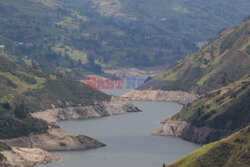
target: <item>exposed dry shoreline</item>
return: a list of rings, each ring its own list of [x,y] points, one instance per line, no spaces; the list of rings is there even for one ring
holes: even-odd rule
[[[49,110],[33,113],[32,116],[38,118],[38,119],[42,119],[46,121],[51,123],[66,120],[86,119],[89,118],[97,118],[107,116],[122,114],[124,114],[132,112],[139,112],[140,110],[136,107],[129,101],[127,99],[116,97],[112,97],[111,101],[96,102],[94,105],[88,106],[82,106],[63,108],[49,109]]]
[[[179,137],[180,138],[197,143],[208,143],[217,140],[222,136],[226,136],[230,134],[231,132],[227,130],[218,129],[214,129],[206,126],[202,127],[197,127],[193,125],[189,122],[181,120],[176,120],[171,116],[166,119],[166,120],[162,121],[162,126],[158,129],[151,132],[152,135],[171,136]],[[199,95],[186,92],[178,91],[172,91],[152,90],[133,90],[121,96],[130,100],[157,101],[166,101],[179,103],[184,105],[190,103],[200,97],[199,96]]]
[[[182,139],[197,143],[208,143],[217,140],[222,136],[226,136],[230,134],[231,132],[227,130],[220,130],[211,128],[206,126],[202,127],[198,127],[191,125],[191,123],[184,121],[172,119],[174,118],[171,116],[166,119],[167,120],[162,121],[162,123],[163,125],[158,129],[151,132],[152,135],[171,136],[182,138]],[[220,134],[220,136],[217,135]]]
[[[97,141],[89,137],[81,135],[75,136],[68,133],[60,128],[53,127],[49,129],[46,133],[40,134],[32,134],[28,136],[16,138],[5,140],[0,140],[13,148],[9,150],[1,152],[6,158],[0,165],[3,166],[8,166],[13,167],[18,166],[29,167],[34,166],[40,164],[56,161],[61,159],[56,157],[47,151],[61,151],[82,150],[93,149],[105,146],[104,144]]]
[[[7,158],[0,163],[1,166],[4,167],[28,167],[46,163],[53,162],[61,159],[57,157],[56,157],[52,154],[39,148],[27,148],[11,147],[12,150],[2,151],[1,154],[2,154]]]
[[[104,144],[97,141],[89,137],[81,135],[77,136],[72,135],[59,128],[52,126],[46,133],[40,134],[32,134],[28,136],[16,138],[5,140],[0,140],[13,148],[11,151],[5,151],[1,153],[7,158],[0,165],[1,166],[8,166],[13,167],[18,166],[29,167],[34,166],[38,164],[46,163],[54,161],[59,160],[47,151],[61,151],[80,150],[93,149],[105,146]],[[32,114],[32,116],[37,118],[42,119],[50,123],[53,123],[65,120],[83,119],[90,118],[95,118],[120,114],[124,114],[132,112],[139,112],[140,110],[136,107],[129,101],[126,99],[118,97],[112,97],[111,101],[96,102],[92,105],[88,106],[78,106],[74,107],[70,106],[66,108],[56,108],[38,112]]]
[[[211,128],[206,126],[202,127],[197,127],[188,122],[180,120],[175,120],[171,115],[170,117],[163,121],[162,122],[163,125],[158,129],[150,133],[153,135],[172,136],[173,136],[181,138],[185,140],[191,141],[197,143],[208,143],[216,140],[219,139],[218,133],[221,136],[226,136],[231,133],[230,131],[226,130],[220,130]],[[153,90],[133,90],[121,96],[130,100],[156,101],[166,101],[179,103],[184,105],[190,103],[200,97],[199,96],[199,95],[191,93],[179,91],[173,91]]]
[[[38,134],[32,134],[28,136],[15,138],[6,140],[1,140],[1,142],[3,142],[10,146],[14,147],[31,148],[40,148],[47,151],[64,151],[79,150],[83,150],[92,149],[105,146],[104,144],[97,141],[89,137],[81,135],[76,136],[68,133],[60,128],[57,128],[53,127],[55,128],[50,128],[46,133]]]
[[[180,91],[172,91],[154,90],[133,90],[123,95],[122,97],[127,98],[130,100],[152,101],[164,101],[175,102],[181,104],[186,104],[190,103],[195,100],[199,97],[199,95],[191,93]]]

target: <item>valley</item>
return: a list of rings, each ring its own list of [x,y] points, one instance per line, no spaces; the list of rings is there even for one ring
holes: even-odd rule
[[[80,166],[97,167],[104,166],[115,167],[119,165],[120,167],[135,166],[146,166],[144,167],[160,166],[164,163],[170,163],[176,160],[180,157],[200,147],[201,145],[189,142],[173,137],[153,136],[149,133],[160,125],[159,121],[163,118],[173,114],[181,109],[182,106],[174,103],[164,102],[136,101],[132,103],[144,112],[133,113],[96,119],[71,121],[60,122],[58,125],[69,132],[76,135],[79,134],[85,134],[94,138],[106,144],[106,147],[100,148],[94,150],[71,152],[51,152],[57,156],[63,158],[63,160],[43,165],[40,167],[53,167],[58,166],[62,167],[73,166]]]
[[[0,0],[0,167],[31,167],[35,166],[48,167],[76,167],[80,166],[93,167],[126,167],[130,166],[147,167],[212,167],[250,167],[250,111],[250,0],[211,0],[207,1],[193,0],[88,0]]]

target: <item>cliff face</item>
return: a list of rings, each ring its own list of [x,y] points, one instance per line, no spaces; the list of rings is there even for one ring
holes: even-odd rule
[[[172,91],[154,90],[133,90],[123,95],[122,97],[127,98],[130,100],[135,100],[152,101],[163,101],[176,102],[182,104],[186,104],[190,103],[195,100],[199,97],[199,95],[191,93],[180,91]]]
[[[163,123],[163,126],[156,130],[151,132],[152,136],[153,135],[172,136],[179,137],[185,140],[186,140],[198,143],[208,143],[219,139],[223,136],[225,136],[229,135],[232,131],[223,129],[216,129],[208,127],[209,126],[199,127],[195,126],[190,123],[189,122],[176,120],[171,116],[161,123]]]
[[[247,125],[250,123],[250,114],[249,110],[250,106],[250,75],[246,75],[246,76],[239,80],[227,86],[209,93],[208,93],[195,101],[185,106],[181,111],[162,122],[163,126],[159,129],[151,133],[158,135],[170,135],[175,136],[191,141],[199,143],[208,143],[217,140],[234,132],[234,131]]]
[[[33,113],[32,116],[41,119],[45,120],[50,123],[55,122],[66,120],[79,119],[95,118],[99,117],[115,115],[120,114],[124,114],[132,112],[137,112],[141,111],[130,102],[122,98],[117,97],[113,97],[110,101],[96,102],[95,104],[88,106],[79,106],[75,107],[59,108],[51,109],[44,111]]]

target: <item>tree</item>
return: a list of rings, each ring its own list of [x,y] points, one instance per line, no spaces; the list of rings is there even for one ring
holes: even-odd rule
[[[21,119],[25,119],[27,116],[27,111],[25,110],[27,110],[24,104],[22,103],[18,105],[17,104],[14,111],[14,115],[18,118]]]
[[[7,102],[6,102],[2,104],[2,107],[5,109],[10,110],[11,108],[9,103]]]

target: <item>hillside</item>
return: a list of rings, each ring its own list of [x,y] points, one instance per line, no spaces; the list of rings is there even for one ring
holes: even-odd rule
[[[48,123],[44,121],[34,118],[29,114],[32,112],[42,111],[53,108],[65,108],[70,106],[91,105],[95,102],[102,101],[109,101],[111,97],[99,91],[86,89],[86,85],[80,82],[67,80],[60,77],[44,73],[44,72],[26,68],[16,64],[1,56],[0,57],[0,116],[1,114],[0,123],[0,139],[7,138],[11,138],[29,135],[31,133],[39,133],[46,132],[48,128]]]
[[[61,151],[80,150],[93,149],[105,146],[105,145],[89,137],[81,135],[75,136],[64,131],[57,126],[45,119],[47,115],[54,118],[57,121],[72,119],[80,119],[93,118],[119,114],[125,114],[129,112],[136,112],[140,110],[127,101],[107,95],[98,90],[89,90],[85,84],[78,81],[67,80],[67,79],[30,68],[23,67],[0,55],[0,143],[0,166],[25,166],[32,166],[43,163],[47,163],[59,159],[45,151]],[[9,147],[1,143],[5,143],[13,149],[8,151]],[[37,119],[32,114],[38,114]],[[28,151],[30,157],[26,156]],[[57,110],[57,113],[52,112]]]
[[[97,90],[91,90],[86,88],[86,85],[77,81],[72,81],[64,79],[58,76],[51,75],[46,73],[29,68],[25,68],[10,61],[3,57],[0,57],[0,90],[1,88],[0,97],[0,103],[8,102],[11,104],[24,104],[30,112],[45,110],[51,108],[55,108],[68,106],[72,106],[91,104],[96,101],[109,100],[111,97]]]
[[[52,108],[71,106],[84,105],[91,105],[95,101],[110,100],[109,96],[95,90],[88,90],[84,84],[75,81],[71,81],[55,76],[47,74],[43,72],[25,68],[10,61],[3,57],[0,57],[0,102],[1,106],[0,108],[1,120],[0,118],[1,126],[1,131],[0,138],[11,138],[30,134],[32,132],[46,131],[48,127],[47,122],[38,120],[29,115],[30,112],[41,111]]]
[[[129,101],[107,95],[98,90],[88,89],[86,85],[78,81],[67,80],[59,76],[48,74],[44,72],[21,66],[9,60],[4,57],[0,56],[0,116],[1,114],[0,123],[0,139],[5,138],[11,138],[15,137],[26,136],[34,132],[38,133],[47,131],[48,127],[49,118],[55,117],[54,120],[58,121],[72,119],[80,119],[106,116],[124,113],[141,111],[133,105]],[[32,117],[34,113],[38,113],[36,118]]]
[[[219,167],[223,167],[238,166],[245,167],[249,166],[250,162],[249,158],[250,136],[250,126],[248,126],[234,133],[230,136],[224,139],[222,139],[213,143],[208,144],[193,152],[186,155],[175,162],[167,166],[170,167],[201,167],[199,166],[208,167],[212,167],[210,166]]]
[[[179,90],[193,92],[201,94],[207,92],[211,91],[226,85],[235,81],[239,79],[245,75],[250,72],[250,34],[249,36],[250,28],[250,20],[245,19],[247,20],[241,24],[229,29],[223,31],[216,36],[209,44],[205,46],[200,50],[190,55],[185,59],[179,62],[175,65],[170,68],[166,71],[158,75],[151,80],[145,84],[150,84],[154,82],[154,80],[159,80],[163,81],[161,89],[164,90]]]
[[[173,63],[190,53],[196,48],[196,43],[205,41],[214,35],[215,33],[223,28],[239,23],[241,19],[247,16],[250,4],[248,0],[243,0],[239,3],[232,0],[223,0],[219,2],[215,0],[205,2],[189,0],[168,1],[162,0],[141,2],[141,0],[130,0],[126,1],[116,0],[75,0],[71,1],[59,0],[10,0],[6,1],[0,1],[0,45],[5,45],[4,54],[16,61],[22,64],[45,70],[51,73],[59,73],[69,78],[80,78],[90,72],[100,73],[102,69],[108,69],[124,67],[137,67],[154,66]]]
[[[164,125],[159,129],[153,132],[154,134],[167,135],[171,135],[180,137],[186,140],[192,141],[200,143],[208,143],[219,139],[231,133],[235,130],[243,127],[249,124],[250,116],[249,110],[250,106],[250,76],[249,74],[239,80],[225,87],[216,90],[206,94],[200,98],[193,102],[185,106],[181,111],[162,122]]]

